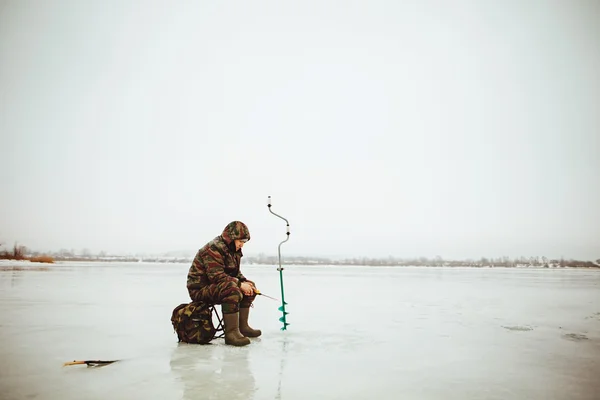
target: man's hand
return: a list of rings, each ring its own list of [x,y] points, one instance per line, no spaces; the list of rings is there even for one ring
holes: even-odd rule
[[[252,296],[254,293],[254,288],[250,283],[246,282],[242,282],[241,286],[240,284],[240,288],[245,296]]]

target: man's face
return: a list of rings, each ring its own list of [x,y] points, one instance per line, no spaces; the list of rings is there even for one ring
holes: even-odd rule
[[[241,239],[243,240],[234,240],[236,249],[236,251],[239,251],[247,241],[246,239]]]

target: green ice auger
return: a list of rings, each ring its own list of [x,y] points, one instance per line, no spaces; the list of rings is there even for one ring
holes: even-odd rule
[[[289,226],[288,220],[281,216],[275,213],[271,209],[271,196],[268,196],[268,207],[270,212],[276,216],[284,220],[286,223],[287,230],[286,235],[286,239],[279,243],[278,250],[278,259],[279,265],[278,269],[280,277],[281,295],[282,306],[277,309],[282,312],[283,316],[279,319],[283,324],[282,330],[286,330],[288,324],[286,320],[286,315],[288,314],[285,310],[286,303],[284,297],[283,275],[282,273],[283,269],[281,265],[281,245],[289,240],[290,231]]]

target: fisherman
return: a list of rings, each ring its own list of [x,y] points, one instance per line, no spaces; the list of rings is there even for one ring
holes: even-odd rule
[[[257,337],[261,335],[261,331],[248,326],[249,310],[258,292],[254,283],[246,278],[242,273],[240,269],[241,258],[243,257],[242,248],[246,242],[250,240],[250,234],[246,225],[240,221],[232,221],[226,226],[221,234],[203,246],[197,253],[189,270],[187,278],[187,288],[192,301],[208,304],[220,304],[222,309],[226,344],[237,346],[243,346],[250,343],[249,337]]]

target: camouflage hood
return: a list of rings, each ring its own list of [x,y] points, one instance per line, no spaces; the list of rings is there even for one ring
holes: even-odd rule
[[[250,235],[248,227],[244,223],[240,221],[232,221],[226,226],[221,235],[224,240],[228,245],[235,240],[244,240],[242,239],[250,240]]]

